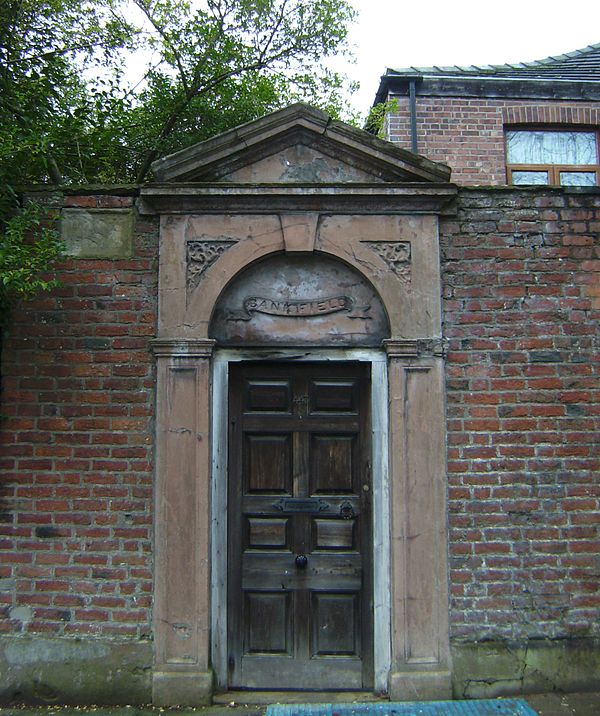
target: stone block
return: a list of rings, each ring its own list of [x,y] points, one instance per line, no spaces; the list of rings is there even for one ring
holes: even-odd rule
[[[414,671],[392,672],[390,676],[389,695],[391,701],[429,701],[448,700],[452,698],[451,674],[449,670],[437,670],[429,671]]]
[[[117,642],[106,640],[52,638],[32,637],[3,637],[0,641],[0,671],[2,678],[0,689],[0,704],[23,703],[34,705],[59,704],[133,704],[148,703],[150,699],[152,654],[150,642]]]
[[[66,254],[77,258],[122,259],[131,257],[133,246],[133,211],[129,209],[67,209],[62,210],[61,219],[61,237],[66,246]]]
[[[164,672],[156,671],[153,676],[152,700],[153,706],[195,706],[210,705],[212,701],[213,679],[212,671],[188,672]]]
[[[600,643],[594,639],[553,640],[539,639],[516,644],[505,642],[488,642],[476,644],[452,644],[453,674],[453,690],[455,698],[492,698],[527,693],[537,693],[547,691],[584,691],[600,688]]]

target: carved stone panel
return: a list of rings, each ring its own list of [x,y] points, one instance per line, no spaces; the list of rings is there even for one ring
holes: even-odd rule
[[[217,303],[211,324],[210,335],[223,345],[269,345],[280,344],[295,345],[359,346],[378,346],[389,334],[388,319],[380,299],[374,288],[358,272],[339,261],[322,254],[311,254],[310,256],[280,255],[254,264],[240,274],[221,296]]]
[[[364,241],[362,242],[382,258],[395,275],[404,283],[410,283],[411,279],[411,243],[406,241],[388,242]]]
[[[187,242],[187,284],[188,290],[193,290],[197,286],[201,279],[204,272],[228,249],[237,242],[229,239],[217,240],[195,240]]]

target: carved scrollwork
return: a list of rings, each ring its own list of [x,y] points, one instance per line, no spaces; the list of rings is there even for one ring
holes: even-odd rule
[[[387,242],[365,241],[363,243],[383,259],[388,266],[399,279],[406,283],[410,283],[411,279],[411,247],[410,242]]]
[[[196,288],[200,282],[202,275],[227,249],[231,248],[236,242],[232,240],[195,240],[187,242],[187,286],[190,291]]]

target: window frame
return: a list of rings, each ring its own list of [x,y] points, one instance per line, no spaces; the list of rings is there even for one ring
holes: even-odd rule
[[[512,186],[592,186],[590,185],[563,185],[560,181],[560,173],[565,172],[583,172],[595,174],[595,186],[600,186],[600,129],[594,126],[570,125],[540,125],[529,124],[525,125],[509,125],[504,127],[504,148],[507,183]],[[508,159],[508,147],[507,134],[513,131],[521,131],[572,132],[591,133],[595,134],[597,163],[572,165],[568,164],[518,164],[510,163]],[[513,184],[512,178],[513,172],[547,172],[548,180],[546,184]]]

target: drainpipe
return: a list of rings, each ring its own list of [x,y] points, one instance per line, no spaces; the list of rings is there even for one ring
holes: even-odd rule
[[[423,79],[419,76],[418,78],[411,78],[409,81],[409,97],[410,115],[411,137],[411,151],[414,153],[418,153],[417,129],[417,117],[416,94],[416,86],[417,80]]]

